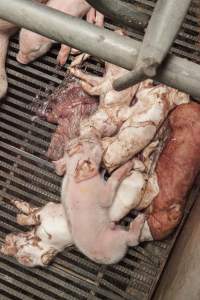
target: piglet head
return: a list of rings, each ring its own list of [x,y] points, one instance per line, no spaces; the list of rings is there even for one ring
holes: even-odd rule
[[[74,140],[70,143],[69,148],[68,154],[69,156],[70,166],[74,165],[73,166],[75,174],[74,177],[77,183],[78,182],[79,182],[93,177],[98,174],[100,165],[102,159],[103,151],[100,143],[97,139],[93,138],[85,138],[83,137],[78,139]]]
[[[19,51],[17,55],[17,61],[22,64],[27,64],[32,61],[33,61],[39,57],[40,57],[48,52],[51,47],[53,42],[49,39],[38,34],[25,29],[22,29],[20,33],[19,44]]]

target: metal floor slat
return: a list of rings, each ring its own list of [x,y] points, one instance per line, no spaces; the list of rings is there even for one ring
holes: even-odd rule
[[[66,66],[62,68],[56,67],[56,58],[59,47],[55,45],[48,54],[27,66],[21,66],[16,61],[16,54],[18,50],[18,40],[15,35],[10,43],[7,65],[9,88],[8,94],[1,104],[0,109],[0,238],[0,245],[6,234],[12,232],[28,229],[16,224],[16,209],[10,205],[8,199],[15,197],[29,202],[33,205],[40,206],[44,205],[49,201],[59,202],[61,178],[55,174],[52,164],[46,159],[46,151],[55,126],[35,117],[34,111],[36,104],[47,96],[65,77]],[[118,264],[111,266],[104,266],[98,265],[88,259],[72,246],[59,254],[51,265],[44,269],[40,268],[27,269],[18,264],[15,259],[0,255],[0,300],[43,300],[50,299],[77,300],[81,299],[96,300],[149,300],[151,296],[180,229],[166,240],[161,242],[144,243],[135,248],[130,248],[125,258]],[[186,57],[200,64],[200,47],[198,47],[199,33],[198,17],[194,14],[198,11],[193,4],[171,51],[179,56]],[[97,59],[93,58],[84,64],[87,71],[96,74],[102,74],[102,66]],[[155,1],[144,0],[128,1],[139,5],[142,11],[151,14]],[[188,202],[187,214],[194,200],[199,192],[200,177],[192,189]],[[142,39],[143,33],[129,29],[129,35],[138,40]],[[113,30],[116,26],[107,21],[106,27]],[[127,218],[128,222],[132,215]]]

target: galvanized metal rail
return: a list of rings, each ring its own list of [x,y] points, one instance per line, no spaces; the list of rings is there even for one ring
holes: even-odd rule
[[[119,0],[86,0],[88,3],[106,16],[110,18],[111,20],[116,21],[123,25],[131,27],[138,29],[143,29],[147,26],[149,17],[138,8],[128,3],[124,3],[123,1]]]
[[[48,7],[43,6],[30,0],[10,0],[6,1],[0,1],[0,17],[21,26],[42,34],[60,42],[64,43],[103,59],[130,70],[134,68],[140,46],[140,43],[129,38],[118,35],[105,29],[102,29],[87,23],[82,20],[72,17]],[[177,88],[192,95],[195,99],[200,99],[200,66],[193,63],[171,55],[166,61],[164,66],[159,69],[156,79],[164,83]]]

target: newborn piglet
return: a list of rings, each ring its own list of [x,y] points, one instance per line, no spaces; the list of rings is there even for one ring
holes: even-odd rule
[[[116,191],[124,177],[128,174],[132,167],[132,162],[130,161],[123,166],[116,170],[106,182],[99,171],[100,164],[102,156],[102,150],[100,145],[97,140],[88,140],[83,138],[79,138],[76,144],[74,140],[69,147],[69,151],[66,156],[67,172],[63,180],[61,196],[69,224],[71,233],[75,244],[79,250],[92,260],[98,263],[107,264],[112,264],[117,262],[122,259],[126,252],[128,246],[137,246],[139,237],[144,224],[144,215],[139,215],[135,220],[131,222],[128,231],[111,221],[109,217],[109,210],[115,197]]]
[[[21,225],[34,226],[32,230],[24,233],[22,232],[14,234],[8,234],[5,239],[5,242],[0,251],[5,255],[14,256],[18,261],[18,262],[29,267],[40,266],[45,266],[54,258],[57,253],[62,251],[66,247],[72,245],[72,239],[67,224],[64,210],[62,205],[50,202],[41,208],[33,208],[26,202],[15,200],[11,200],[12,204],[16,206],[22,213],[17,215],[17,223]]]

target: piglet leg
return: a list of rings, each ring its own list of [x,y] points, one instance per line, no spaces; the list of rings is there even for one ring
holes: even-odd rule
[[[76,67],[74,66],[78,66],[80,65],[90,57],[90,55],[86,53],[82,53],[78,55],[73,61],[70,66],[72,68]],[[74,53],[74,50],[73,51]]]
[[[18,200],[14,200],[14,199],[9,201],[18,209],[22,212],[27,215],[32,213],[38,210],[38,208],[30,206],[30,204],[24,201]]]
[[[91,8],[87,14],[87,19],[86,17],[87,22],[91,23],[97,25],[95,26],[103,27],[104,23],[104,15],[103,15],[97,11],[93,8]]]
[[[100,198],[100,203],[102,207],[110,207],[112,204],[116,194],[118,188],[123,179],[127,176],[131,170],[133,166],[133,161],[130,161],[128,162],[119,168],[111,175],[106,184],[104,196]]]
[[[41,210],[39,208],[31,207],[27,202],[16,200],[11,200],[11,203],[19,209],[22,213],[18,214],[17,215],[17,223],[21,225],[25,225],[29,226],[34,225],[38,225],[40,224],[40,220],[38,212]]]
[[[62,43],[61,48],[58,54],[57,59],[57,63],[62,66],[63,65],[67,62],[70,52],[71,48],[68,46],[63,44]]]
[[[70,68],[70,72],[76,77],[84,81],[89,84],[89,85],[94,86],[98,85],[102,83],[103,79],[104,78],[93,75],[90,75],[85,73],[79,69],[77,68],[72,67],[72,65],[75,61],[71,64]]]
[[[96,17],[95,24],[99,27],[103,27],[104,25],[104,15],[97,11],[96,12]]]
[[[128,231],[120,226],[115,226],[111,223],[109,228],[102,232],[98,240],[94,246],[95,250],[93,251],[91,256],[93,260],[99,263],[112,264],[116,263],[121,260],[124,256],[127,250],[127,246],[134,246],[138,245],[141,232],[143,228],[145,219],[144,214],[141,214],[133,221],[131,223]]]
[[[94,95],[98,96],[102,94],[103,91],[105,91],[104,80],[102,77],[91,75],[85,73],[79,69],[77,68],[75,68],[75,66],[80,64],[85,57],[84,58],[85,54],[81,54],[74,60],[70,67],[70,72],[76,77],[82,80],[81,83],[81,85],[84,91],[90,95]],[[86,57],[87,58],[89,55]]]
[[[145,219],[145,215],[143,214],[139,214],[130,224],[128,234],[129,234],[128,241],[128,246],[135,246],[139,243],[139,239],[144,225]]]

